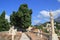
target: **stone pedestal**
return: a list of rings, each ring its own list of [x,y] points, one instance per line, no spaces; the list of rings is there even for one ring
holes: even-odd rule
[[[57,34],[53,34],[48,37],[50,37],[49,40],[59,40]]]

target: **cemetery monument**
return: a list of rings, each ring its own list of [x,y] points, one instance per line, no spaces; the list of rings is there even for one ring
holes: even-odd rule
[[[59,40],[57,34],[55,33],[54,26],[54,21],[52,12],[48,13],[50,14],[50,18],[51,26],[51,32],[50,39],[48,40]]]
[[[17,29],[14,29],[14,26],[12,26],[9,31],[9,35],[12,35],[12,40],[14,40],[14,36],[16,35],[17,31]]]

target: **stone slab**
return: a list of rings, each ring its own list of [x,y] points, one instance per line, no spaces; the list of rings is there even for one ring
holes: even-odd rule
[[[28,36],[24,33],[23,32],[20,40],[30,40]]]
[[[59,40],[57,34],[52,34],[52,36],[50,36],[49,40]]]

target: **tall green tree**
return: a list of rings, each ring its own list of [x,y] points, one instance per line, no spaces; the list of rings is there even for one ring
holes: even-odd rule
[[[6,14],[4,10],[0,16],[0,31],[5,31],[9,30],[9,24],[7,20],[6,18],[5,20],[5,14]]]
[[[28,28],[31,24],[31,18],[32,10],[28,8],[27,4],[24,4],[20,5],[20,6],[17,12],[13,12],[10,17],[11,24],[15,26],[16,27],[24,29]]]
[[[56,22],[56,27],[59,31],[60,29],[60,25],[57,24],[60,24],[60,23]]]

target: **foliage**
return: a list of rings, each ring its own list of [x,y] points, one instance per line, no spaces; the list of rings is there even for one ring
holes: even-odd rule
[[[9,24],[7,20],[6,18],[5,20],[5,12],[4,10],[0,16],[0,31],[5,31],[9,29]]]
[[[32,10],[28,8],[27,4],[24,4],[20,5],[20,6],[17,12],[14,11],[11,15],[10,17],[11,25],[13,25],[17,28],[20,28],[24,29],[28,28],[31,24],[31,18]]]
[[[43,29],[43,27],[41,26],[36,27],[39,29]]]
[[[56,22],[56,27],[59,31],[60,29],[60,25],[57,25],[60,23]]]

